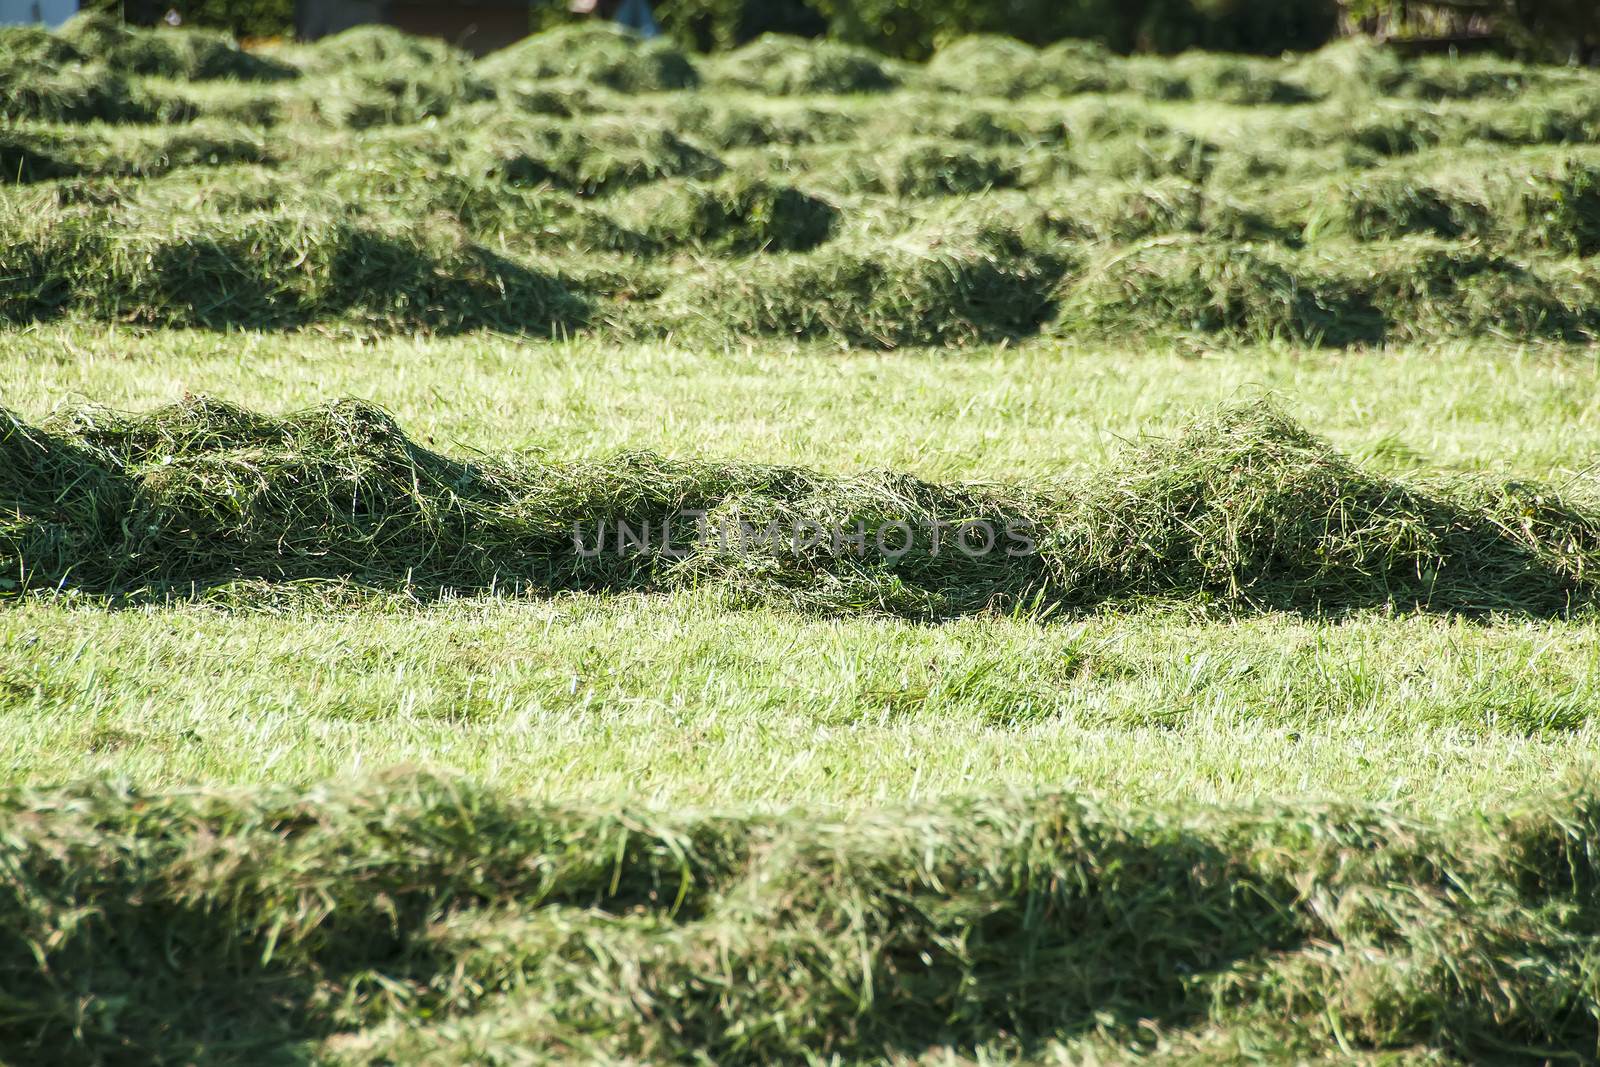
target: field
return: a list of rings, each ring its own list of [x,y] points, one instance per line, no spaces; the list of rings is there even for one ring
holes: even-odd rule
[[[0,819],[0,1056],[13,1063],[1062,1062],[1584,1063],[1600,1058],[1600,437],[1600,73],[1487,59],[1405,61],[1354,40],[1305,57],[1116,57],[1077,42],[1043,50],[974,37],[915,67],[829,43],[767,38],[727,55],[692,56],[590,26],[540,35],[482,61],[378,29],[248,54],[197,31],[139,33],[87,18],[56,35],[0,28]],[[764,527],[867,531],[867,544],[698,538],[693,515]],[[943,551],[928,531],[969,522],[1028,531],[1027,553]],[[686,551],[583,552],[573,534],[612,522],[671,534]],[[871,534],[900,523],[910,535],[890,553]]]

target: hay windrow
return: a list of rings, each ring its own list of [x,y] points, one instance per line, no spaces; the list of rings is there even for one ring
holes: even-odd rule
[[[59,31],[60,38],[87,60],[101,62],[113,70],[132,75],[151,75],[174,79],[197,80],[229,79],[249,81],[275,81],[295,78],[297,72],[289,65],[242,50],[226,35],[202,29],[140,29],[124,26],[119,19],[100,13],[81,13],[68,20]]]
[[[661,245],[693,245],[739,255],[763,251],[808,251],[832,237],[841,212],[832,204],[783,183],[735,179],[712,183],[690,182],[659,183],[634,196],[626,208],[627,217],[637,221],[637,228]]]
[[[211,34],[131,30],[87,16],[65,34],[0,31],[0,219],[15,220],[18,239],[0,253],[0,320],[53,318],[269,328],[428,329],[488,325],[528,332],[585,328],[597,337],[788,337],[844,346],[973,345],[1055,332],[1134,338],[1197,334],[1358,346],[1478,330],[1527,341],[1587,339],[1595,332],[1592,270],[1600,83],[1587,73],[1482,59],[1448,67],[1350,43],[1283,60],[1206,54],[1122,57],[1081,41],[1040,48],[984,35],[949,42],[922,68],[835,45],[773,35],[703,61],[597,22],[541,34],[478,61],[445,44],[366,26],[315,43],[244,52]],[[254,269],[231,253],[297,210],[312,264],[330,261],[351,227],[393,234],[464,234],[476,251],[462,259],[434,240],[372,242],[359,277],[418,284],[417,293],[307,300],[305,279],[283,277],[272,252]],[[74,267],[128,238],[133,257],[166,264],[165,245],[190,240],[205,268],[179,280],[221,286],[188,302],[210,311],[175,311],[169,290],[127,268],[97,276]],[[488,293],[543,279],[571,292],[585,313],[552,311],[554,296],[472,310],[439,292],[492,253]],[[1228,103],[1242,106],[1223,124],[1203,115]],[[251,59],[278,73],[222,69]]]
[[[1267,806],[1251,811],[1106,810],[1074,795],[950,802],[853,816],[697,816],[636,810],[583,812],[538,805],[458,780],[413,773],[307,789],[143,792],[108,783],[6,793],[3,862],[18,878],[0,913],[12,935],[0,957],[0,1035],[10,1048],[185,1060],[221,1046],[266,1055],[309,1041],[344,1063],[474,1058],[472,1049],[514,1047],[560,1058],[578,1047],[608,1059],[678,1059],[702,1054],[735,1063],[799,1059],[819,1046],[861,1060],[890,1049],[976,1048],[1016,1034],[1033,1043],[1094,1033],[1121,1047],[1146,1048],[1150,1020],[1162,1020],[1165,1041],[1203,1042],[1213,1026],[1262,1047],[1379,1055],[1427,1051],[1463,1059],[1592,1050],[1600,1007],[1590,978],[1599,803],[1585,791],[1466,821],[1405,819],[1373,804]],[[77,1010],[103,1000],[127,1006],[117,1014]]]
[[[1078,485],[1027,487],[939,485],[885,472],[836,479],[780,468],[670,461],[637,453],[586,466],[457,461],[419,446],[376,408],[350,401],[276,420],[196,397],[140,418],[93,411],[37,428],[8,417],[0,447],[9,458],[0,487],[5,572],[24,588],[70,587],[94,594],[179,593],[241,578],[277,581],[336,578],[416,590],[662,590],[710,583],[737,597],[830,614],[881,613],[927,618],[1023,608],[1079,609],[1151,599],[1184,599],[1242,610],[1287,610],[1324,614],[1371,608],[1558,615],[1593,603],[1600,516],[1594,505],[1530,484],[1413,487],[1367,473],[1268,406],[1236,407],[1117,461]]]
[[[19,220],[17,240],[0,252],[0,315],[15,321],[34,321],[71,313],[101,320],[167,325],[285,327],[334,317],[393,327],[405,324],[442,330],[487,326],[546,333],[582,322],[584,305],[553,279],[476,246],[451,226],[367,220],[289,206],[182,219],[162,212],[89,205],[64,208],[41,218]]]
[[[477,63],[478,72],[492,83],[508,85],[557,78],[578,80],[620,92],[633,93],[691,89],[699,84],[699,73],[687,56],[665,40],[643,41],[638,36],[611,23],[592,22],[545,32],[489,55]]]
[[[824,40],[813,41],[770,33],[709,63],[709,82],[784,96],[793,95],[870,93],[888,91],[898,85],[899,75],[884,58],[870,51]]]

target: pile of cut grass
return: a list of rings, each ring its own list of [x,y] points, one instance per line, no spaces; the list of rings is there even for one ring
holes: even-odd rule
[[[1372,608],[1552,616],[1594,603],[1593,568],[1600,555],[1600,512],[1535,484],[1414,487],[1366,473],[1266,405],[1231,409],[1112,464],[1078,484],[1035,489],[933,484],[887,472],[833,480],[795,469],[668,461],[642,453],[571,466],[456,461],[418,446],[378,409],[350,401],[276,420],[202,398],[137,418],[90,411],[38,428],[7,417],[0,447],[7,457],[0,499],[0,569],[20,588],[73,588],[95,594],[179,593],[237,579],[346,579],[426,594],[450,590],[659,590],[710,583],[734,597],[832,614],[869,612],[930,619],[986,611],[1084,609],[1151,599],[1325,614]]]
[[[1492,220],[1488,207],[1475,199],[1459,196],[1436,185],[1402,176],[1363,179],[1338,190],[1337,195],[1313,207],[1305,232],[1308,239],[1330,236],[1347,236],[1360,242],[1416,235],[1428,235],[1449,240],[1487,236]]]
[[[708,86],[725,85],[779,96],[825,94],[833,95],[881,92],[896,88],[901,77],[888,61],[874,52],[826,40],[810,40],[778,34],[766,34],[738,49],[708,62]]]
[[[677,135],[665,125],[605,115],[578,122],[534,124],[522,119],[487,122],[486,127],[494,136],[482,139],[469,153],[467,163],[484,177],[518,187],[550,186],[582,196],[605,194],[666,178],[715,179],[725,171],[724,163],[712,153]]]
[[[371,63],[344,67],[321,78],[309,103],[318,117],[334,125],[357,129],[394,125],[412,125],[443,116],[468,105],[496,99],[496,91],[467,65],[446,63],[414,66]]]
[[[624,93],[640,93],[689,89],[699,85],[699,73],[688,57],[664,39],[644,41],[637,34],[608,22],[587,22],[534,35],[517,44],[486,56],[476,64],[481,75],[494,84],[507,86],[549,79],[572,79]]]
[[[1111,54],[1087,42],[1067,41],[1042,51],[1014,39],[995,35],[976,35],[960,38],[941,48],[926,65],[927,79],[951,92],[972,95],[1017,98],[1036,93],[1064,94],[1115,91],[1126,83]]]
[[[288,53],[288,58],[307,73],[328,74],[354,67],[383,67],[397,72],[431,66],[465,65],[470,62],[470,55],[435,38],[410,35],[386,25],[370,24],[354,27],[325,37]]]
[[[175,97],[133,86],[126,77],[101,65],[12,62],[0,61],[0,117],[10,121],[142,123],[185,120],[194,114],[193,106]]]
[[[638,229],[662,246],[689,244],[733,254],[745,254],[761,251],[807,251],[827,241],[832,235],[840,214],[835,206],[786,184],[735,177],[712,183],[690,182],[658,183],[635,196],[627,207],[630,215],[639,221]]]
[[[265,139],[254,129],[233,124],[199,121],[181,126],[106,130],[71,127],[48,131],[20,128],[0,133],[0,182],[31,183],[63,178],[104,177],[153,178],[179,168],[199,165],[213,167],[241,163],[266,163],[271,157]],[[56,187],[64,193],[67,186]]]
[[[313,1042],[319,1058],[351,1063],[479,1060],[492,1048],[566,1059],[786,1062],[821,1052],[851,1061],[934,1052],[1025,1054],[1062,1042],[1086,1055],[1186,1050],[1202,1059],[1253,1046],[1308,1056],[1590,1057],[1596,1048],[1600,1001],[1593,974],[1600,803],[1585,791],[1462,822],[1407,820],[1370,804],[1207,812],[1107,811],[1070,795],[944,804],[855,816],[670,816],[644,811],[578,812],[531,805],[457,780],[412,775],[349,786],[143,793],[103,783],[0,797],[11,828],[0,843],[15,888],[0,901],[7,936],[0,951],[0,1038],[17,1053],[187,1061],[225,1048],[259,1058]]]
[[[1154,238],[1113,252],[1092,263],[1063,288],[1056,332],[1088,332],[1103,336],[1173,332],[1340,347],[1442,337],[1491,335],[1517,339],[1582,340],[1600,331],[1594,308],[1593,279],[1587,271],[1564,264],[1532,265],[1475,246],[1416,237],[1354,247],[1331,242],[1300,251],[1271,244],[1228,245],[1204,237],[1182,234]]]
[[[22,204],[11,222],[13,239],[0,253],[0,319],[26,323],[70,314],[105,321],[174,326],[281,328],[338,318],[382,327],[444,330],[490,327],[545,334],[581,323],[584,305],[552,278],[472,244],[455,228],[437,221],[413,223],[357,216],[338,210],[309,211],[303,204],[218,213],[172,214],[149,204],[143,209],[89,204],[30,212]]]
[[[274,81],[296,78],[296,70],[287,64],[243,50],[227,35],[204,29],[143,29],[127,27],[120,19],[109,15],[85,12],[70,18],[59,31],[59,37],[87,61],[101,63],[120,73],[188,80],[229,79],[247,81]]]
[[[929,225],[888,240],[871,234],[837,238],[806,254],[767,257],[757,264],[714,265],[672,284],[657,303],[634,317],[632,328],[641,332],[681,331],[710,338],[775,337],[879,348],[983,343],[1035,334],[1054,312],[1054,292],[1067,266],[1062,258],[1040,247],[1016,227],[994,222]]]
[[[1053,332],[1135,337],[1187,334],[1347,345],[1481,331],[1524,340],[1585,340],[1596,330],[1590,257],[1600,245],[1593,140],[1600,123],[1600,84],[1586,74],[1483,62],[1467,80],[1525,74],[1536,91],[1476,98],[1403,87],[1440,70],[1354,46],[1287,61],[1204,55],[1122,58],[1081,42],[1041,49],[983,36],[950,43],[924,71],[827,44],[772,37],[706,62],[706,89],[691,63],[669,46],[595,23],[537,36],[478,62],[446,45],[371,26],[270,54],[294,76],[274,85],[171,68],[163,78],[136,75],[135,42],[190,40],[180,33],[132,31],[90,17],[66,34],[0,33],[0,79],[17,83],[0,103],[19,118],[0,137],[0,175],[31,190],[0,189],[0,215],[18,219],[18,246],[3,253],[1,318],[21,322],[59,314],[133,322],[296,327],[351,316],[359,329],[586,323],[598,337],[792,338],[846,346],[966,345]],[[88,252],[130,235],[134,258],[177,240],[227,248],[297,208],[314,234],[344,211],[351,226],[443,234],[457,224],[511,276],[556,278],[594,305],[587,316],[496,309],[482,314],[391,311],[439,302],[431,281],[386,313],[304,295],[317,285],[229,267],[208,276],[230,287],[191,297],[206,312],[181,312],[158,284],[61,268],[74,242]],[[1193,122],[1195,107],[1147,99],[1278,102],[1230,125]],[[431,268],[396,272],[396,283],[473,272],[450,254],[430,255]],[[760,250],[778,254],[749,271],[737,258]],[[60,214],[64,233],[48,240],[37,233]]]
[[[1166,77],[1178,79],[1183,88],[1161,87],[1149,94],[1164,98],[1179,95],[1231,105],[1296,104],[1317,100],[1317,95],[1291,76],[1282,62],[1243,56],[1218,55],[1192,52],[1177,57],[1160,68]]]

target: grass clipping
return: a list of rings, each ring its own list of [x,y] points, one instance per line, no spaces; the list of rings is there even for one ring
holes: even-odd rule
[[[671,461],[645,453],[571,465],[464,462],[422,448],[376,407],[349,401],[279,419],[195,397],[133,419],[90,410],[35,428],[6,415],[0,436],[0,572],[8,590],[69,590],[108,596],[187,595],[232,581],[342,580],[429,597],[446,592],[659,591],[704,584],[740,600],[828,614],[876,613],[926,619],[993,611],[1051,613],[1156,599],[1237,611],[1284,610],[1320,614],[1376,609],[1555,615],[1594,603],[1594,562],[1600,558],[1600,511],[1536,485],[1480,483],[1420,489],[1365,472],[1265,403],[1231,408],[1113,463],[1082,483],[1042,488],[934,484],[887,471],[834,479],[791,468]]]
[[[1430,1062],[1593,1057],[1600,1014],[1592,938],[1600,873],[1600,802],[1590,793],[1554,796],[1526,809],[1454,823],[1409,821],[1377,807],[1317,807],[1190,815],[1103,811],[1072,796],[966,801],[851,818],[670,816],[643,811],[575,812],[527,804],[456,780],[395,775],[369,784],[234,792],[137,793],[106,784],[0,795],[0,858],[14,885],[0,900],[0,1041],[23,1058],[189,1062],[226,1050],[256,1062],[314,1043],[319,1063],[471,1062],[506,1047],[540,1060],[798,1062],[820,1051],[850,1063],[943,1050],[1021,1053],[1053,1040],[1088,1042],[1091,1060],[1185,1050],[1198,1062],[1229,1062],[1274,1047],[1306,1060],[1420,1054]]]

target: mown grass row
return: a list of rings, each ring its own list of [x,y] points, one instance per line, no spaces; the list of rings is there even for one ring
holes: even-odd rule
[[[12,237],[0,251],[0,322],[27,323],[65,316],[163,326],[441,330],[486,327],[538,335],[587,331],[606,338],[783,339],[878,347],[979,343],[1038,334],[1171,335],[1348,345],[1489,332],[1515,340],[1592,338],[1598,328],[1591,256],[1600,246],[1600,85],[1583,72],[1500,63],[1409,64],[1357,43],[1286,61],[1201,56],[1117,59],[1076,43],[1041,52],[993,38],[956,42],[924,69],[885,63],[833,44],[766,39],[732,55],[700,60],[596,26],[540,35],[477,63],[441,44],[371,27],[270,55],[245,54],[215,35],[135,31],[90,16],[53,35],[30,29],[0,31],[7,129],[0,132],[0,221]],[[1239,130],[1186,122],[1170,100],[1193,96],[1258,105]]]
[[[1104,811],[1071,796],[964,802],[850,818],[697,816],[551,810],[448,779],[396,776],[361,786],[140,794],[106,784],[4,795],[0,1033],[11,1052],[83,1060],[251,1060],[308,1040],[334,1061],[368,1063],[522,1055],[764,1062],[833,1054],[847,1062],[937,1048],[1037,1051],[1048,1041],[1103,1042],[1108,1049],[1276,1047],[1302,1055],[1396,1051],[1467,1059],[1593,1058],[1600,1040],[1600,989],[1595,978],[1600,803],[1584,792],[1461,823],[1421,823],[1366,806],[1172,815]]]
[[[0,37],[0,57],[31,75],[66,70],[94,82],[117,77],[158,77],[181,82],[285,82],[338,78],[377,83],[447,76],[514,94],[519,83],[569,78],[629,93],[727,87],[779,96],[868,93],[914,88],[1001,98],[1129,91],[1160,99],[1211,99],[1228,104],[1292,104],[1358,92],[1414,99],[1505,98],[1517,94],[1591,83],[1579,70],[1527,66],[1491,58],[1406,63],[1364,42],[1343,42],[1302,58],[1264,59],[1191,53],[1178,59],[1122,58],[1091,42],[1063,42],[1042,50],[1004,37],[970,37],[947,44],[925,67],[896,61],[840,43],[770,35],[721,56],[689,56],[666,42],[641,42],[617,27],[595,24],[550,30],[477,62],[443,42],[409,40],[386,27],[359,27],[312,44],[250,54],[214,32],[132,29],[100,14],[84,14],[51,35],[31,27],[7,27]]]
[[[74,589],[101,595],[180,594],[238,579],[343,579],[430,595],[450,590],[660,590],[712,584],[740,598],[830,613],[881,612],[923,619],[997,610],[1043,614],[1162,597],[1234,608],[1333,613],[1375,607],[1464,612],[1564,613],[1593,603],[1600,514],[1593,502],[1566,499],[1552,487],[1521,483],[1405,483],[1368,473],[1265,404],[1237,406],[1127,455],[1079,483],[1029,487],[935,484],[888,472],[829,479],[800,469],[676,461],[642,453],[576,465],[457,460],[421,447],[376,407],[348,401],[279,419],[200,398],[135,418],[90,410],[35,428],[6,415],[0,435],[0,563],[10,589]]]
[[[682,105],[641,104],[642,114],[531,115],[484,103],[429,125],[343,134],[300,124],[286,137],[234,119],[133,127],[21,124],[0,133],[0,219],[12,237],[0,251],[0,322],[25,323],[64,317],[155,325],[444,331],[481,326],[542,336],[587,331],[603,338],[780,339],[878,347],[964,344],[1043,335],[1173,335],[1345,345],[1488,333],[1514,340],[1584,340],[1598,331],[1592,254],[1600,247],[1600,161],[1592,102],[1540,97],[1506,103],[1503,115],[1323,110],[1245,141],[1209,141],[1131,105],[1091,101],[1019,116],[979,104],[958,115],[892,100],[876,113],[818,110],[769,114],[688,93]]]
[[[43,211],[15,210],[15,240],[0,252],[0,320],[24,324],[67,317],[158,326],[281,328],[320,324],[356,329],[450,331],[481,326],[530,335],[586,333],[600,340],[674,337],[714,344],[756,338],[875,347],[986,342],[1039,335],[1132,338],[1181,334],[1230,340],[1281,340],[1335,346],[1488,335],[1511,340],[1583,340],[1600,331],[1600,279],[1584,260],[1550,254],[1521,254],[1429,234],[1313,244],[1234,243],[1194,231],[1212,210],[1198,193],[1159,187],[1108,226],[1151,231],[1148,236],[1106,247],[1051,232],[1076,226],[1020,204],[1021,219],[994,213],[932,218],[891,237],[863,229],[808,250],[730,259],[700,253],[688,262],[650,258],[649,249],[669,246],[738,249],[811,246],[838,225],[834,207],[788,186],[757,183],[672,189],[652,201],[649,229],[631,230],[590,210],[513,197],[482,209],[549,226],[524,240],[535,249],[506,249],[445,217],[410,218],[342,212],[333,206],[235,203],[233,209],[82,205]],[[1359,202],[1351,225],[1447,231],[1455,216],[1437,200],[1401,188],[1390,200]],[[1518,233],[1518,240],[1588,251],[1599,233],[1588,213],[1564,198]],[[632,253],[569,254],[573,236]]]

